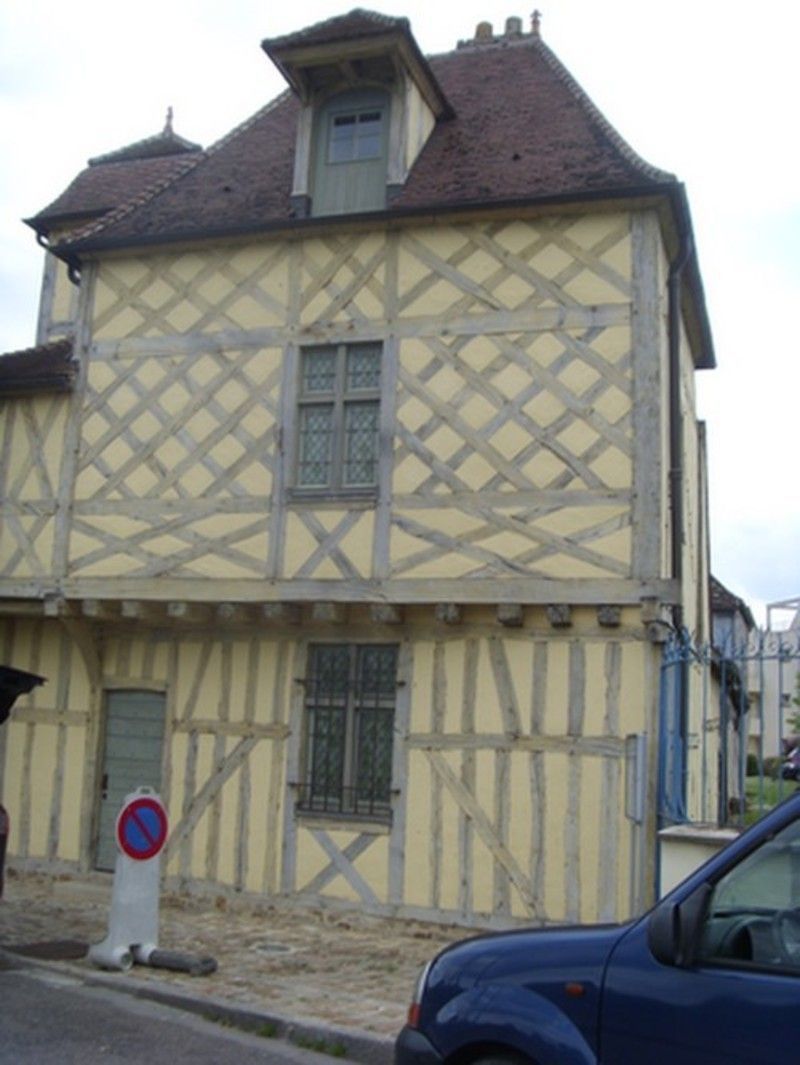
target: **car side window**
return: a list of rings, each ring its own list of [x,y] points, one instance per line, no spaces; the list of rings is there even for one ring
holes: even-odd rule
[[[742,965],[800,973],[800,822],[794,822],[769,839],[721,879],[714,887],[704,926],[699,961],[725,965]]]

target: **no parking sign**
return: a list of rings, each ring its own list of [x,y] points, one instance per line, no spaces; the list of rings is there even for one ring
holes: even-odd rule
[[[148,860],[160,853],[166,841],[168,826],[166,811],[158,798],[149,796],[136,796],[127,801],[120,811],[116,823],[116,838],[120,850],[130,858],[140,861]]]

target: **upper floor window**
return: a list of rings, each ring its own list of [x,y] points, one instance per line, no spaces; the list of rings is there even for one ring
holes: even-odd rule
[[[380,109],[341,114],[334,114],[331,119],[331,125],[329,131],[328,160],[331,164],[379,158],[381,154],[383,113]]]
[[[389,111],[389,95],[383,90],[367,89],[338,94],[322,105],[317,112],[314,136],[314,154],[312,194],[312,212],[315,216],[379,209],[386,205]]]
[[[298,399],[296,482],[297,488],[337,492],[368,489],[377,486],[381,367],[382,347],[377,343],[328,345],[304,349],[301,353]]]

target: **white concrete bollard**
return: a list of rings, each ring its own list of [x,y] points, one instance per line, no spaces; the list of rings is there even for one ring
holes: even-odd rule
[[[166,812],[160,799],[152,788],[140,787],[125,798],[116,823],[116,837],[119,850],[115,866],[108,934],[102,942],[91,947],[88,956],[91,962],[102,969],[129,970],[134,963],[147,964],[151,955],[158,947],[160,876],[160,854],[166,840],[168,826]]]

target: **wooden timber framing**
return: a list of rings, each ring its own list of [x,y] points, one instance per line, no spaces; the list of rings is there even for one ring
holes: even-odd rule
[[[0,442],[14,492],[2,503],[13,541],[0,558],[0,595],[58,604],[51,619],[0,619],[0,645],[24,667],[53,674],[48,687],[22,701],[0,746],[1,783],[21,809],[18,858],[92,868],[105,693],[120,688],[164,691],[167,709],[161,784],[173,824],[164,865],[169,884],[485,926],[622,919],[646,904],[652,893],[656,743],[646,745],[647,814],[638,822],[627,813],[632,739],[656,736],[659,649],[646,634],[683,595],[664,567],[663,243],[655,212],[635,211],[410,225],[390,232],[346,232],[105,259],[84,270],[77,342],[81,370],[73,397],[13,408]],[[390,818],[315,818],[295,809],[308,751],[304,687],[309,645],[324,642],[388,642],[398,647]],[[362,342],[382,344],[377,488],[370,497],[301,498],[296,488],[297,379],[306,346]],[[51,450],[57,437],[62,441],[55,477]],[[64,799],[79,794],[79,818]]]
[[[63,595],[85,599],[168,597],[175,602],[206,598],[205,576],[213,571],[222,597],[235,604],[267,598],[326,599],[316,575],[335,565],[341,594],[401,604],[430,593],[433,572],[439,601],[503,601],[514,578],[528,602],[564,587],[564,602],[575,602],[575,580],[563,576],[571,559],[598,601],[613,603],[635,595],[628,547],[634,484],[621,476],[639,445],[631,423],[636,378],[623,336],[637,328],[644,281],[621,267],[649,215],[635,213],[454,224],[380,233],[331,233],[322,238],[210,249],[188,287],[179,255],[156,253],[133,260],[111,259],[86,272],[81,294],[79,352],[82,368],[70,418],[70,433],[91,423],[91,435],[67,444],[57,518],[55,579]],[[296,365],[303,345],[341,339],[380,341],[383,347],[378,498],[366,514],[347,504],[334,519],[332,505],[301,506],[292,500]],[[431,444],[445,429],[454,444],[446,459]],[[260,313],[237,327],[243,299]],[[552,423],[538,412],[545,400],[561,409]],[[11,575],[10,594],[27,594],[19,574]],[[442,304],[431,314],[427,300],[438,284]],[[635,574],[650,592],[657,570]],[[193,318],[191,330],[175,330],[176,315]],[[580,294],[586,277],[594,287],[590,304]],[[539,359],[539,344],[559,346]],[[166,460],[173,441],[183,454]],[[547,255],[562,266],[548,274]],[[446,574],[457,559],[458,580]],[[473,275],[473,261],[489,267]]]
[[[632,334],[634,402],[633,409],[633,430],[636,453],[634,472],[635,496],[633,519],[638,532],[633,544],[632,571],[637,576],[659,572],[662,566],[663,498],[664,485],[661,454],[663,426],[667,416],[663,401],[664,387],[663,342],[660,325],[663,314],[666,281],[659,267],[663,261],[657,216],[652,212],[642,212],[632,216],[632,267],[633,293],[631,330]]]
[[[615,629],[611,640],[598,626],[585,631],[591,612],[576,618],[581,635],[499,627],[489,611],[482,627],[467,620],[455,628],[399,625],[400,653],[392,777],[395,784],[390,823],[372,825],[303,818],[294,813],[292,785],[302,768],[303,690],[293,679],[303,674],[308,642],[326,638],[324,624],[283,635],[262,632],[227,636],[155,629],[131,639],[121,622],[98,648],[102,669],[100,693],[126,687],[168,692],[163,789],[172,812],[172,828],[166,857],[168,876],[180,884],[205,883],[240,891],[291,896],[334,907],[343,901],[342,890],[368,912],[449,918],[470,925],[620,916],[629,909],[612,869],[628,869],[628,834],[640,855],[643,828],[606,815],[584,797],[596,778],[605,811],[622,807],[627,742],[619,706],[627,672],[652,646],[630,628]],[[34,634],[27,664],[42,667],[49,631],[59,658],[55,706],[49,711],[31,699],[14,714],[14,745],[22,744],[23,802],[32,810],[35,728],[55,727],[61,757],[46,794],[49,817],[44,859],[63,860],[67,733],[82,736],[83,760],[69,771],[91,778],[82,800],[83,820],[94,799],[102,704],[86,674],[79,711],[68,679],[83,656],[75,638],[77,620],[16,623]],[[73,859],[83,868],[91,867],[92,837],[72,842]],[[31,815],[21,826],[21,858],[36,853]],[[452,829],[458,846],[452,854],[433,842]],[[604,842],[591,859],[584,844],[587,832]],[[589,718],[587,693],[597,687],[603,696]],[[631,874],[631,889],[641,898],[639,879]],[[523,779],[530,799],[517,799]],[[430,708],[427,723],[420,714],[426,701]],[[558,709],[563,690],[566,720]],[[560,824],[561,844],[552,834]]]

